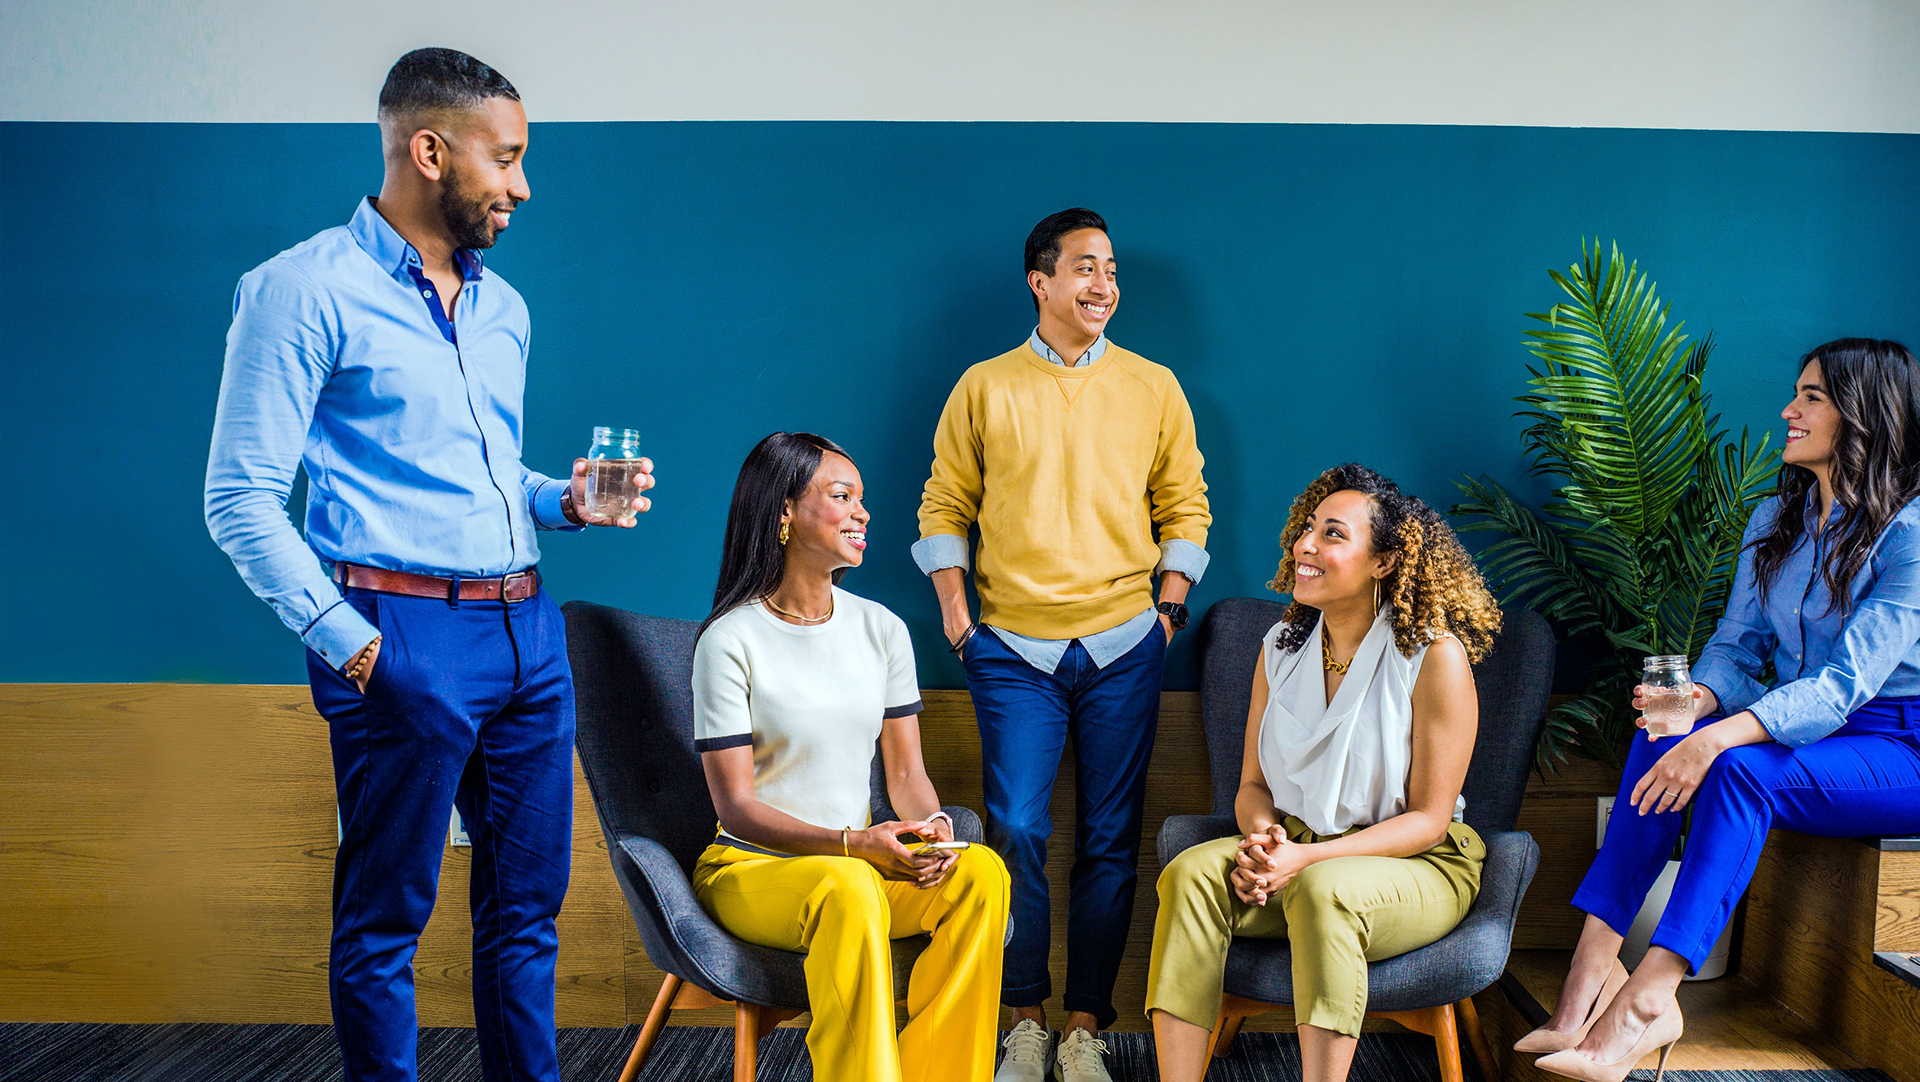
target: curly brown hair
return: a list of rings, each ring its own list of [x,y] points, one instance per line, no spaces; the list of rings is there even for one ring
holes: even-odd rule
[[[1368,467],[1351,463],[1328,469],[1294,500],[1281,542],[1284,557],[1269,588],[1290,595],[1297,568],[1293,547],[1304,531],[1307,517],[1331,494],[1348,489],[1369,496],[1373,553],[1399,553],[1399,559],[1382,582],[1383,604],[1389,608],[1396,648],[1405,656],[1449,633],[1461,643],[1470,662],[1479,663],[1490,651],[1503,616],[1475,564],[1445,520],[1423,500],[1403,493],[1395,483]],[[1283,617],[1286,627],[1277,641],[1282,650],[1298,649],[1312,632],[1319,610],[1293,600]]]

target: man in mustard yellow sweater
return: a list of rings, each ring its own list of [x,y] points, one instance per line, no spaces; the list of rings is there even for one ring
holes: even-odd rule
[[[1012,871],[1014,933],[1005,956],[1003,1001],[1015,1011],[999,1082],[1037,1082],[1053,1059],[1064,1082],[1108,1082],[1096,1033],[1117,1017],[1110,997],[1131,917],[1147,764],[1154,737],[1165,649],[1187,617],[1183,598],[1205,570],[1209,511],[1191,410],[1172,371],[1111,343],[1103,333],[1118,301],[1117,268],[1104,219],[1079,207],[1047,217],[1025,243],[1027,277],[1039,317],[1033,334],[1013,351],[972,366],[955,386],[938,424],[914,557],[939,594],[946,634],[963,658],[982,738],[985,801],[993,844]],[[1066,1033],[1052,1057],[1043,1003],[1050,997],[1048,888],[1044,872],[1051,788],[1069,732],[1074,737],[1078,813],[1069,905]],[[962,578],[971,564],[980,600],[979,623],[970,614]],[[969,530],[979,526],[978,554],[969,554]],[[1153,597],[1154,575],[1160,575],[1160,605]]]

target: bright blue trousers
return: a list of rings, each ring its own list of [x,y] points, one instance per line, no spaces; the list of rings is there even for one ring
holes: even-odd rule
[[[1920,834],[1920,698],[1882,698],[1868,702],[1831,735],[1797,749],[1770,742],[1732,748],[1716,757],[1693,800],[1693,820],[1673,892],[1651,942],[1684,957],[1696,971],[1724,929],[1751,878],[1770,829],[1777,827],[1819,836],[1850,837]],[[1617,933],[1626,934],[1653,884],[1670,857],[1682,827],[1681,812],[1641,815],[1627,802],[1637,782],[1681,736],[1651,741],[1635,736],[1602,848],[1573,899],[1574,906],[1603,920]],[[1702,726],[1722,719],[1703,719]]]
[[[1002,1001],[1014,1007],[1038,1006],[1051,996],[1049,887],[1045,871],[1052,788],[1069,734],[1073,736],[1077,801],[1075,844],[1069,889],[1065,1010],[1092,1013],[1103,1029],[1118,1017],[1111,994],[1132,918],[1147,768],[1156,730],[1166,644],[1164,632],[1156,625],[1134,648],[1102,669],[1096,666],[1081,643],[1072,642],[1053,674],[1040,672],[989,630],[973,635],[963,658],[982,741],[984,792],[989,840],[1011,872],[1013,933],[1004,955]]]
[[[572,834],[574,695],[561,612],[544,591],[522,602],[450,602],[354,589],[346,597],[382,633],[382,645],[366,694],[309,651],[309,675],[316,707],[329,724],[342,833],[334,880],[330,978],[332,1011],[348,1079],[358,1082],[414,1082],[417,1032],[411,961],[434,904],[452,807],[457,806],[472,843],[473,995],[483,1077],[492,1082],[559,1082],[554,1021],[556,938],[554,922],[568,885]]]

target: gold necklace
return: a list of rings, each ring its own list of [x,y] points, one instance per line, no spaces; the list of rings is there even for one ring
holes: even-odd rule
[[[1323,666],[1325,670],[1341,675],[1346,674],[1352,662],[1352,658],[1343,663],[1335,661],[1331,652],[1330,635],[1323,624],[1322,644]]]
[[[790,612],[780,607],[773,602],[770,595],[762,599],[763,604],[776,613],[803,624],[810,625],[824,623],[832,618],[834,611],[834,602],[830,593],[828,610],[825,615],[818,617],[809,617]]]

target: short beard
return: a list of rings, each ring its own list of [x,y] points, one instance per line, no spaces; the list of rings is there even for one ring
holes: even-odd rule
[[[457,248],[486,249],[493,246],[497,238],[497,231],[491,226],[490,215],[491,199],[470,200],[463,192],[459,174],[449,169],[444,176],[438,202],[444,225]]]

